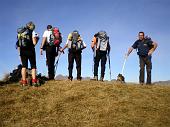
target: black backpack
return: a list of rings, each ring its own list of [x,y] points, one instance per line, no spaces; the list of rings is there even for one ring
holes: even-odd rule
[[[146,36],[145,39],[146,42],[151,41],[153,40],[148,36]],[[151,49],[153,48],[153,45],[149,45],[147,42],[147,44],[150,50]]]
[[[22,65],[21,64],[17,66],[17,69],[15,69],[11,72],[13,73],[10,73],[10,76],[9,81],[12,82],[18,82],[21,78],[22,76],[21,75]]]
[[[22,27],[18,29],[17,32],[18,33],[17,36],[17,44],[16,42],[17,47],[28,47],[33,46],[32,37],[32,32],[34,31],[27,29],[29,28]]]

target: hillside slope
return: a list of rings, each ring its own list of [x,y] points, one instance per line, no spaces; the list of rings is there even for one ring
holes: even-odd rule
[[[163,86],[159,85],[149,86],[142,86],[130,84],[126,85],[122,85],[118,83],[112,82],[106,82],[84,81],[80,82],[76,81],[51,81],[38,88],[21,89],[21,87],[17,84],[13,84],[6,86],[0,86],[0,126],[20,126],[25,127],[29,126],[32,127],[36,126],[41,127],[57,127],[55,126],[64,127],[130,127],[170,127],[170,86],[168,85]]]

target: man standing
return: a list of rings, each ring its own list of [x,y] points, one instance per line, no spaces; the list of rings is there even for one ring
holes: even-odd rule
[[[43,35],[43,38],[42,43],[40,49],[40,54],[43,55],[43,50],[46,50],[46,55],[48,70],[48,76],[49,80],[54,80],[55,74],[55,67],[54,65],[56,56],[58,55],[58,51],[60,50],[60,44],[62,40],[61,38],[61,34],[58,29],[59,28],[52,28],[51,24],[50,26],[49,24],[47,27],[47,31],[46,29]],[[57,36],[56,38],[55,34],[56,32]]]
[[[73,31],[73,32],[68,35],[68,38],[66,44],[62,50],[62,53],[66,47],[67,49],[68,47],[68,58],[69,66],[68,64],[69,75],[68,79],[72,81],[73,78],[72,73],[74,63],[74,59],[76,61],[77,75],[77,80],[81,81],[80,80],[82,79],[81,74],[81,56],[82,50],[86,48],[86,44],[85,44],[80,36],[79,32],[76,30]]]
[[[36,59],[35,46],[37,43],[39,39],[38,34],[34,32],[35,26],[33,22],[30,22],[26,24],[26,27],[21,27],[23,28],[18,29],[18,33],[17,37],[18,39],[17,43],[17,47],[19,51],[22,64],[22,68],[21,72],[22,76],[22,79],[20,83],[23,85],[21,86],[27,86],[26,73],[26,71],[28,67],[28,61],[29,59],[32,71],[32,85],[35,86],[39,86],[37,85],[36,70]]]
[[[133,47],[130,47],[128,51],[127,56],[129,56],[129,54],[134,50],[132,49],[136,49],[138,50],[137,54],[139,55],[140,73],[139,78],[139,83],[143,85],[144,84],[144,80],[145,66],[146,65],[147,76],[147,80],[146,84],[151,84],[151,74],[152,66],[151,57],[153,53],[157,47],[157,43],[152,41],[151,39],[145,38],[145,36],[144,32],[139,32],[138,35],[139,39],[136,41],[135,42],[132,46]]]
[[[98,80],[98,68],[100,60],[101,60],[101,74],[100,81],[103,81],[104,79],[105,71],[105,67],[107,59],[107,54],[111,53],[110,52],[110,50],[109,37],[108,37],[106,32],[105,31],[102,31],[98,32],[98,33],[94,35],[94,37],[92,41],[91,47],[94,53],[94,79],[92,80]]]

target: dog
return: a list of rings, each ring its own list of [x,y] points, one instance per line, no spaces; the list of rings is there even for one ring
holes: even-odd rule
[[[117,79],[117,81],[119,81],[123,83],[125,83],[125,78],[122,74],[118,74]]]

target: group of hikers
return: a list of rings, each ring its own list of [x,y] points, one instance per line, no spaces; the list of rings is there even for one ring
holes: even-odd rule
[[[68,49],[68,70],[69,74],[68,76],[68,80],[72,81],[73,77],[72,73],[73,69],[74,61],[76,62],[77,76],[77,80],[81,80],[82,79],[81,74],[81,68],[82,50],[86,48],[86,45],[81,36],[79,33],[79,31],[75,30],[68,35],[67,41],[64,47],[62,49],[61,45],[62,41],[62,36],[58,28],[51,25],[47,25],[47,29],[44,32],[40,49],[40,54],[43,55],[43,51],[47,52],[46,53],[46,63],[48,67],[48,80],[54,80],[55,76],[55,61],[56,57],[61,55],[67,47]],[[35,29],[35,25],[33,22],[29,22],[25,25],[27,26],[22,27],[17,30],[17,41],[16,45],[19,52],[20,57],[22,65],[22,69],[21,74],[22,74],[22,78],[20,82],[22,86],[27,86],[26,71],[28,67],[28,62],[29,60],[31,66],[32,72],[32,84],[33,86],[37,86],[36,70],[36,60],[35,45],[38,43],[39,39],[39,35],[34,31]],[[151,73],[152,65],[151,58],[152,54],[155,50],[157,47],[157,43],[153,41],[152,40],[152,39],[145,36],[144,32],[139,32],[138,34],[139,38],[138,39],[129,49],[126,55],[127,58],[129,55],[133,50],[133,49],[137,49],[138,50],[137,54],[139,55],[140,71],[139,82],[140,84],[144,84],[144,78],[145,66],[146,64],[147,76],[147,80],[146,84],[151,84]],[[100,31],[93,35],[94,36],[92,40],[91,47],[94,53],[94,75],[93,80],[98,80],[98,69],[100,61],[101,61],[101,72],[100,81],[104,81],[105,71],[105,67],[107,59],[107,56],[110,52],[110,46],[109,37],[105,31]]]

